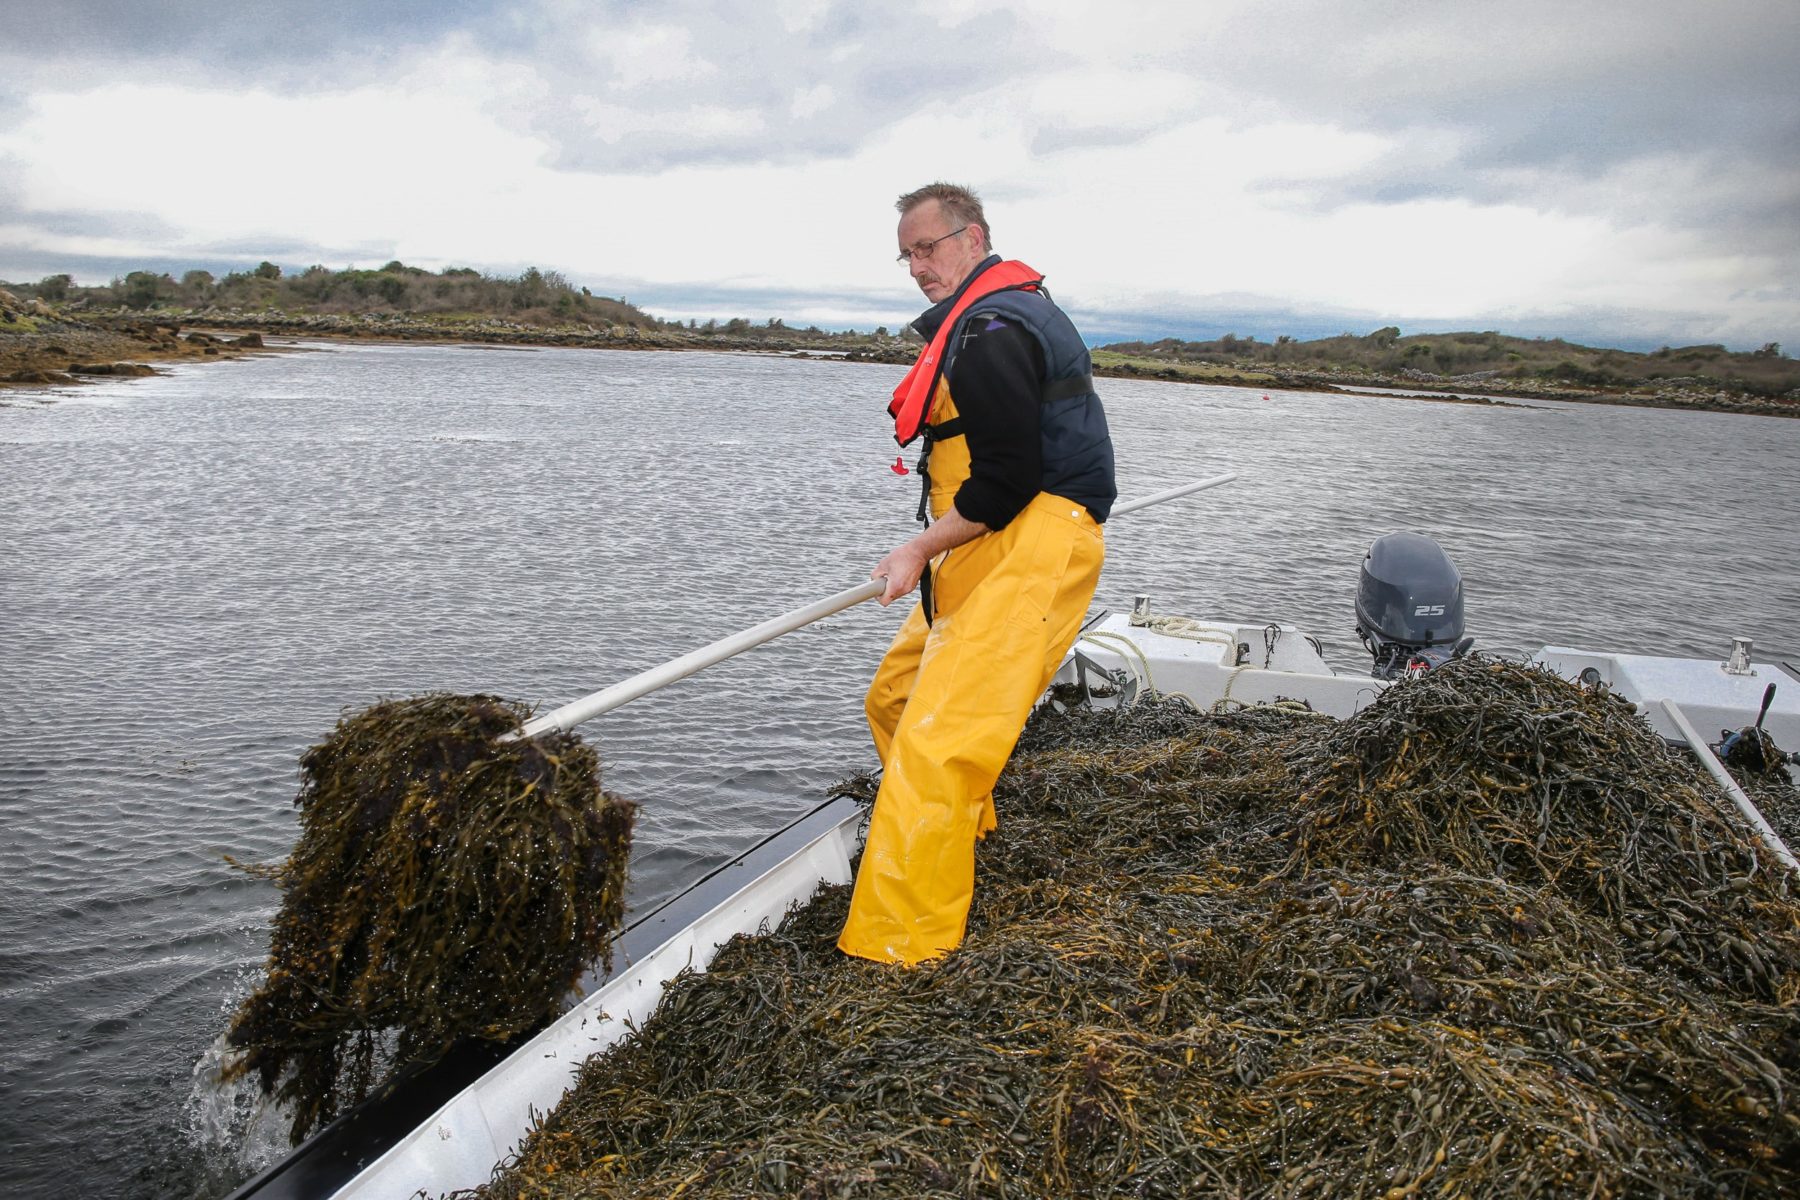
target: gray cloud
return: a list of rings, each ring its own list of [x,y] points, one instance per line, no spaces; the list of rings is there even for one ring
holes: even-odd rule
[[[144,3],[137,0],[60,0],[47,4],[31,0],[5,0],[0,5],[0,24],[7,28],[8,57],[123,64],[142,59],[185,60],[197,69],[221,72],[239,83],[263,70],[280,71],[286,64],[346,51],[376,59],[395,46],[428,42],[456,29],[479,28],[492,35],[502,34],[509,25],[492,17],[492,0],[388,0],[373,4],[341,0],[186,0],[178,5]]]
[[[1486,204],[1522,203],[1540,210],[1593,213],[1626,225],[1657,222],[1699,234],[1719,250],[1778,255],[1784,269],[1800,267],[1800,129],[1800,87],[1793,70],[1793,47],[1800,44],[1800,6],[1789,0],[1750,0],[1725,6],[1681,0],[1572,5],[1556,0],[1519,0],[1504,6],[1461,0],[1343,5],[1317,0],[1267,0],[1178,33],[1163,29],[1167,15],[1120,9],[1113,19],[1140,34],[1134,58],[1146,69],[1181,72],[1199,84],[1197,100],[1157,122],[1122,122],[1106,128],[1038,131],[1033,148],[1041,152],[1092,144],[1133,144],[1178,121],[1223,116],[1246,128],[1285,118],[1381,135],[1397,143],[1398,151],[1356,175],[1326,183],[1272,185],[1269,198],[1322,212],[1349,205],[1455,197]],[[1645,164],[1674,163],[1709,183],[1696,189],[1678,177],[1622,189],[1605,186]]]
[[[299,267],[322,263],[335,266],[393,260],[397,249],[391,240],[366,240],[353,243],[322,246],[317,243],[279,235],[264,237],[240,237],[196,243],[193,247],[195,255],[253,265],[265,259],[281,264]]]
[[[1800,42],[1800,7],[1785,0],[1748,0],[1728,6],[1671,0],[1575,5],[1523,0],[1501,7],[1459,0],[1427,5],[1397,2],[1349,6],[1282,0],[1258,6],[1221,30],[1203,67],[1208,77],[1262,98],[1284,112],[1390,132],[1433,126],[1453,127],[1469,137],[1467,161],[1499,164],[1546,163],[1598,166],[1663,150],[1706,150],[1723,144],[1764,152],[1795,149],[1800,138],[1800,96],[1792,77],[1792,47]],[[1272,24],[1283,31],[1244,54],[1253,34]]]
[[[123,81],[184,83],[239,88],[251,82],[301,94],[371,84],[416,68],[453,38],[462,37],[535,99],[515,107],[496,97],[495,118],[552,142],[558,166],[583,172],[647,172],[678,165],[729,162],[798,162],[847,154],[869,135],[929,102],[952,101],[1043,66],[1042,61],[1003,52],[1028,38],[1018,19],[1003,8],[976,15],[947,35],[915,10],[839,2],[828,7],[810,27],[789,31],[770,8],[747,9],[713,0],[672,0],[652,6],[623,0],[570,7],[547,0],[505,8],[489,0],[397,0],[384,4],[329,0],[197,0],[176,10],[124,0],[61,0],[51,5],[0,0],[0,20],[10,36],[0,50],[0,76],[22,91]],[[658,30],[680,31],[676,40],[642,41],[623,74],[611,54]],[[622,123],[587,115],[593,108],[620,110]],[[809,108],[803,96],[817,89],[816,107]]]
[[[695,71],[666,78],[620,78],[605,59],[605,47],[582,37],[534,47],[513,64],[536,73],[554,95],[575,99],[533,112],[531,128],[553,138],[559,149],[558,164],[572,170],[640,172],[686,163],[753,162],[791,163],[846,155],[872,134],[930,103],[952,102],[1024,73],[1027,66],[995,51],[1020,37],[1017,19],[1003,9],[981,14],[946,37],[912,9],[838,4],[811,28],[789,31],[767,13],[751,20],[707,0],[641,10],[652,22],[607,27],[608,35],[626,41],[648,28],[679,28],[686,35],[685,60]],[[628,120],[672,115],[674,120],[640,131],[620,131],[583,115],[582,106],[624,109]],[[728,115],[720,129],[683,116],[696,108]]]
[[[1256,99],[1257,108],[1389,136],[1401,147],[1393,156],[1349,177],[1282,191],[1282,198],[1321,212],[1348,205],[1451,198],[1600,217],[1616,227],[1657,226],[1687,234],[1705,254],[1741,259],[1752,280],[1800,274],[1800,93],[1791,53],[1800,42],[1800,6],[1785,0],[1752,0],[1724,7],[1681,0],[1642,0],[1629,4],[1471,4],[1322,6],[1294,3],[1259,7],[1255,20],[1286,16],[1288,32],[1254,57],[1220,54],[1205,65],[1212,80]],[[1617,329],[1617,314],[1606,314],[1593,327]],[[1226,28],[1223,41],[1235,45],[1245,30]],[[1666,332],[1678,338],[1687,326],[1675,321]]]
[[[264,79],[285,87],[326,88],[380,79],[455,34],[540,82],[548,100],[525,120],[556,138],[569,165],[586,169],[649,169],[685,158],[833,154],[929,100],[950,101],[1053,66],[1032,22],[997,6],[946,32],[917,10],[848,3],[832,4],[810,28],[789,32],[770,8],[746,11],[714,0],[497,5],[493,0],[195,0],[176,7],[125,0],[0,0],[4,78],[60,82],[157,75],[232,84]],[[1221,113],[1247,122],[1282,115],[1395,134],[1426,128],[1454,130],[1463,142],[1447,170],[1528,167],[1594,175],[1619,162],[1666,151],[1800,161],[1800,96],[1790,60],[1800,39],[1800,6],[1789,0],[1740,0],[1729,6],[1674,0],[1569,5],[1561,0],[1518,0],[1501,8],[1468,0],[1343,5],[1320,0],[1269,0],[1184,32],[1168,30],[1167,13],[1121,7],[1103,19],[1138,32],[1132,62],[1203,79],[1206,98],[1188,111],[1157,111],[1107,130],[1039,130],[1038,149],[1141,139],[1177,120]],[[567,107],[583,94],[646,113],[675,113],[702,104],[758,119],[755,132],[659,131],[609,140]],[[623,81],[607,61],[606,48],[652,26],[684,30],[692,58],[712,68],[703,76],[656,79],[654,70]],[[794,93],[824,85],[834,97],[820,112],[789,115]]]
[[[165,220],[152,214],[127,211],[72,210],[45,212],[26,212],[10,211],[4,197],[0,197],[0,222],[19,222],[38,232],[54,236],[136,239],[151,241],[177,240],[183,233]]]
[[[1159,113],[1143,120],[1083,126],[1058,126],[1040,127],[1034,131],[1028,149],[1035,156],[1090,149],[1134,145],[1160,132],[1164,126],[1164,114]]]
[[[0,270],[12,270],[16,279],[35,279],[30,270],[44,274],[71,273],[84,282],[98,282],[136,270],[179,273],[197,267],[216,271],[252,267],[265,259],[284,264],[343,263],[383,261],[394,256],[394,244],[388,240],[369,240],[350,244],[322,245],[285,234],[194,241],[188,231],[153,213],[121,209],[39,209],[30,206],[14,181],[19,174],[13,161],[0,155],[0,226],[18,226],[27,240],[0,243]],[[64,238],[101,239],[158,246],[160,250],[145,257],[74,254],[41,250],[42,245]]]
[[[180,277],[187,270],[204,269],[219,275],[256,266],[256,261],[205,260],[187,256],[149,255],[142,257],[121,257],[71,254],[45,251],[38,246],[0,240],[0,281],[15,283],[33,283],[50,275],[70,273],[80,285],[99,285],[139,270]]]

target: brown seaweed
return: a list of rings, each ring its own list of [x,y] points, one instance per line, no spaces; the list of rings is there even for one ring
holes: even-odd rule
[[[1741,830],[1708,777],[1612,696],[1513,664],[1472,658],[1397,685],[1347,722],[1282,708],[1202,715],[1174,702],[1034,718],[996,792],[1001,826],[980,846],[975,907],[963,947],[911,971],[845,957],[834,948],[849,889],[830,886],[771,932],[727,943],[707,972],[677,978],[651,1020],[583,1067],[574,1088],[479,1194],[494,1197],[806,1196],[1699,1197],[1795,1194],[1800,1177],[1800,908],[1779,865]]]
[[[526,707],[489,696],[433,695],[384,702],[341,720],[331,735],[301,757],[300,838],[290,857],[271,873],[281,890],[266,979],[238,1010],[228,1031],[232,1077],[253,1073],[291,1115],[294,1142],[364,1096],[392,1071],[439,1057],[458,1038],[509,1041],[557,1015],[584,968],[609,953],[611,934],[621,921],[633,806],[601,791],[597,755],[570,732],[501,743],[531,715]]]

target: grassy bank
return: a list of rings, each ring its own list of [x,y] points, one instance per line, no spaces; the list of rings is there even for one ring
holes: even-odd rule
[[[1303,342],[1285,337],[1269,343],[1230,335],[1208,342],[1161,341],[1116,343],[1094,352],[1101,374],[1259,387],[1353,392],[1373,387],[1422,391],[1800,416],[1800,366],[1772,343],[1753,352],[1731,352],[1720,344],[1661,349],[1647,354],[1582,346],[1559,339],[1523,339],[1491,332],[1402,336],[1396,327],[1388,327],[1362,337],[1349,334]]]

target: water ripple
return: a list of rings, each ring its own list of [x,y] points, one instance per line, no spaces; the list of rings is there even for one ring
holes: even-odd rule
[[[8,619],[0,671],[0,1124],[12,1192],[217,1196],[261,1160],[222,1151],[192,1074],[260,967],[275,890],[224,861],[276,862],[293,842],[297,756],[349,709],[424,690],[489,691],[553,706],[862,579],[882,551],[910,534],[916,481],[895,476],[881,406],[900,368],[719,355],[565,351],[473,354],[456,347],[346,346],[91,388],[46,407],[0,407],[0,508],[7,520],[0,598]],[[1338,665],[1357,666],[1351,611],[1358,559],[1375,535],[1404,528],[1436,535],[1465,572],[1470,630],[1486,645],[1568,643],[1712,657],[1734,633],[1793,658],[1800,571],[1785,539],[1800,520],[1800,422],[1554,404],[1505,409],[1107,380],[1123,496],[1233,469],[1239,484],[1122,518],[1111,530],[1100,599],[1117,607],[1146,590],[1163,610],[1300,623],[1321,636]],[[591,724],[608,786],[642,802],[632,901],[642,908],[725,859],[871,761],[860,693],[902,614],[864,606],[727,663]]]

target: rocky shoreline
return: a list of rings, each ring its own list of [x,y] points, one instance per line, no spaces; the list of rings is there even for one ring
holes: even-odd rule
[[[1487,376],[1441,377],[1413,371],[1396,378],[1357,371],[1293,371],[1261,369],[1249,371],[1200,365],[1156,367],[1121,364],[1095,367],[1097,376],[1232,386],[1254,389],[1307,391],[1370,396],[1392,396],[1452,403],[1505,405],[1515,400],[1541,400],[1621,406],[1662,408],[1800,418],[1800,403],[1790,399],[1770,399],[1741,392],[1696,386],[1666,385],[1650,390],[1620,392],[1519,382]]]
[[[187,325],[226,331],[242,331],[326,340],[462,343],[521,346],[662,350],[709,350],[774,352],[826,351],[835,349],[831,335],[812,336],[801,330],[762,331],[750,336],[725,333],[589,323],[547,326],[493,317],[457,320],[427,319],[399,313],[343,314],[301,314],[206,308],[178,311],[171,316]]]
[[[37,301],[21,301],[0,289],[0,387],[34,387],[74,385],[100,378],[139,377],[159,374],[152,362],[225,360],[268,349],[259,332],[249,332],[235,337],[184,329],[179,322],[148,318],[103,322],[72,320]]]
[[[501,346],[706,351],[773,354],[909,366],[918,352],[917,344],[876,335],[845,348],[843,337],[799,330],[758,328],[752,334],[594,324],[544,326],[496,318],[429,320],[403,314],[300,314],[212,309],[174,311],[148,316],[126,312],[72,315],[0,290],[0,387],[72,384],[87,378],[156,374],[152,362],[217,360],[266,349],[263,334],[326,340],[453,343]],[[1291,371],[1260,365],[1248,368],[1201,363],[1163,364],[1102,362],[1094,370],[1101,377],[1358,395],[1384,395],[1369,388],[1398,389],[1412,398],[1442,402],[1503,405],[1522,398],[1800,418],[1800,402],[1702,386],[1672,385],[1622,392],[1514,381],[1486,375],[1446,378],[1409,370],[1394,378],[1358,370]]]

